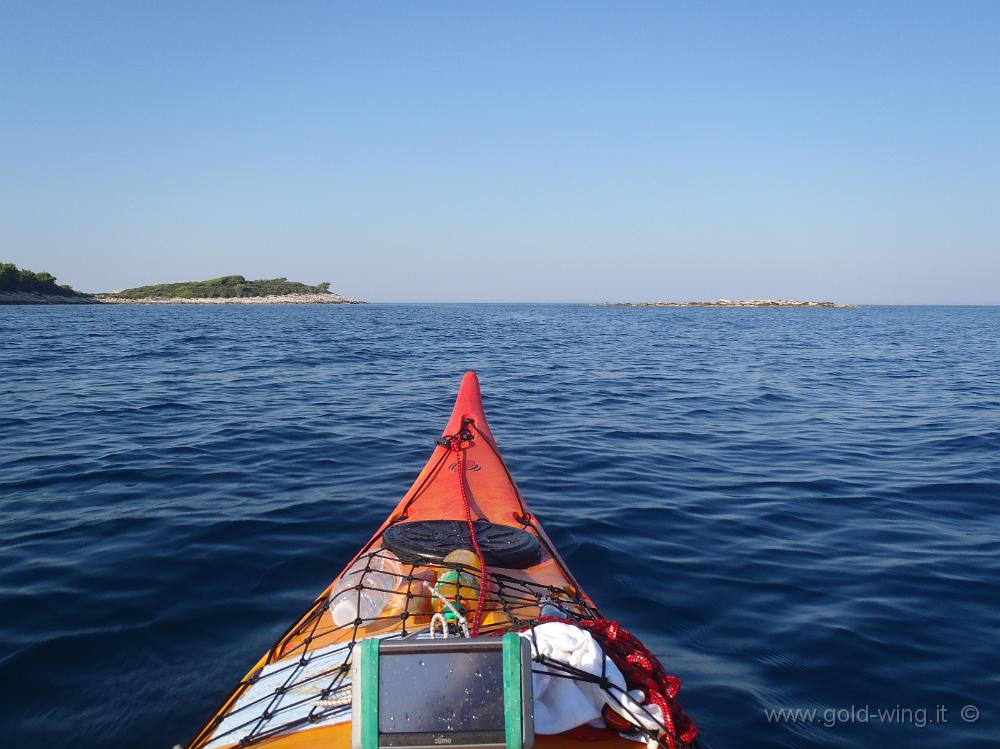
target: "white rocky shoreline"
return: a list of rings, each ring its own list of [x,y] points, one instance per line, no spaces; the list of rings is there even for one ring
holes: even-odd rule
[[[41,294],[33,292],[17,291],[0,291],[0,305],[6,304],[35,305],[70,304],[95,304],[99,303],[95,298],[83,295],[71,295]]]
[[[319,293],[236,297],[188,298],[178,297],[159,297],[137,298],[120,297],[107,295],[95,295],[96,302],[103,304],[363,304],[367,302],[347,297],[333,292]]]
[[[125,304],[134,305],[177,304],[365,304],[366,302],[337,294],[333,292],[308,294],[296,294],[242,297],[183,298],[179,297],[163,298],[130,298],[107,295],[84,295],[76,296],[48,294],[39,294],[32,292],[0,292],[0,304],[29,304],[41,305],[64,304]]]

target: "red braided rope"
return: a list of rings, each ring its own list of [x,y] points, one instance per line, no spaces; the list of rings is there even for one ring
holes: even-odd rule
[[[456,467],[459,489],[464,506],[472,545],[480,566],[480,584],[479,595],[475,612],[470,629],[471,636],[477,637],[482,618],[482,612],[484,607],[487,587],[487,566],[479,545],[477,536],[472,518],[471,505],[467,493],[465,473],[465,453],[461,445],[462,439],[460,434],[454,437],[451,444],[452,449],[455,453],[457,462]]]

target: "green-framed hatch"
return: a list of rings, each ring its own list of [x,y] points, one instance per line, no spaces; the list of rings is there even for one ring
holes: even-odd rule
[[[511,632],[501,637],[430,639],[367,639],[359,642],[353,660],[352,749],[463,747],[478,749],[530,749],[534,740],[533,726],[530,647],[528,641]]]

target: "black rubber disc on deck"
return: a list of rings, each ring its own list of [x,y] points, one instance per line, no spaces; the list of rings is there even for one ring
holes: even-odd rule
[[[406,564],[417,564],[442,561],[446,555],[457,549],[472,549],[468,523],[463,520],[427,520],[399,523],[391,526],[383,533],[383,545],[394,553]],[[477,539],[486,564],[493,567],[519,569],[530,567],[540,561],[539,543],[536,537],[524,530],[480,520],[474,523]]]

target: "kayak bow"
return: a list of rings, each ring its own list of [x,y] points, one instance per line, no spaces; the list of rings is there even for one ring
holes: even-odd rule
[[[590,622],[601,619],[599,611],[574,578],[547,535],[527,507],[503,461],[484,413],[477,376],[471,371],[464,376],[450,419],[418,478],[378,530],[307,610],[250,670],[187,747],[195,749],[259,746],[284,749],[324,746],[348,749],[351,745],[351,657],[355,644],[368,637],[404,637],[436,626],[471,629],[471,634],[494,634],[530,626],[545,614]],[[566,749],[579,743],[565,735],[536,737],[539,749]],[[635,744],[603,730],[601,738],[631,749]]]

